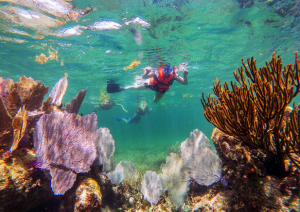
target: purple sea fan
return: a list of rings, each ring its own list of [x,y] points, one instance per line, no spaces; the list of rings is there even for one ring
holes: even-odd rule
[[[208,186],[221,179],[221,175],[222,167],[222,163],[218,156],[216,152],[211,146],[208,139],[202,132],[196,129],[190,133],[190,137],[185,140],[185,141],[181,143],[181,156],[185,165],[188,169],[188,173],[191,179],[196,181],[199,184]]]
[[[49,170],[52,177],[51,185],[53,192],[57,195],[64,194],[67,190],[71,188],[76,179],[76,173],[81,173],[88,172],[96,157],[96,149],[94,141],[98,138],[99,131],[97,128],[97,117],[94,113],[81,117],[71,113],[53,111],[52,113],[43,115],[36,124],[34,136],[34,146],[36,150],[37,160],[41,164],[40,168]]]

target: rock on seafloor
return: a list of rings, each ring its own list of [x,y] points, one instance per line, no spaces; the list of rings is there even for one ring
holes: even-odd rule
[[[27,211],[44,202],[49,198],[53,196],[50,186],[50,182],[44,175],[41,171],[33,168],[28,165],[33,155],[30,155],[30,152],[20,151],[11,157],[5,160],[0,160],[0,211],[7,211],[11,212],[16,211]]]

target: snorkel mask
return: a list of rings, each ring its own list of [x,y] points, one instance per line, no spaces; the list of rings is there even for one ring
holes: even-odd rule
[[[174,69],[173,67],[169,66],[165,66],[163,71],[165,76],[167,76],[167,77],[171,75],[173,73]]]

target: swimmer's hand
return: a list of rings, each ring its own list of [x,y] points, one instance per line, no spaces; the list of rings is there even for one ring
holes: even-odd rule
[[[189,72],[185,69],[183,71],[183,76],[186,77],[187,77],[187,76]]]
[[[144,71],[144,75],[146,75],[150,73],[151,69],[151,67],[146,67],[142,70]]]
[[[150,67],[146,67],[143,69],[144,73],[142,76],[143,79],[146,79],[152,77],[152,75],[155,73],[151,72],[152,68]]]

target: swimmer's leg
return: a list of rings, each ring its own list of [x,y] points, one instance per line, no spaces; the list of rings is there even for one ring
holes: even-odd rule
[[[144,86],[146,85],[142,84],[141,85],[137,85],[127,86],[123,89],[128,90],[145,90],[150,89]]]
[[[162,93],[156,92],[154,99],[154,103],[156,103],[160,101],[160,100],[164,95],[164,93]]]

